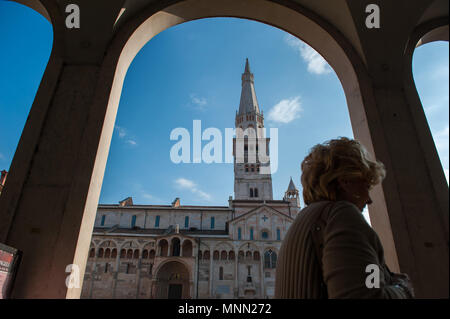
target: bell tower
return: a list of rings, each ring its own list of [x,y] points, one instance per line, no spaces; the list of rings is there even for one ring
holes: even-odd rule
[[[244,72],[242,75],[242,85],[239,109],[235,117],[236,136],[233,140],[234,172],[235,177],[234,190],[236,200],[273,200],[272,183],[270,168],[269,145],[270,139],[265,137],[264,122],[263,114],[260,110],[256,96],[254,84],[254,75],[251,73],[249,63],[247,58]]]

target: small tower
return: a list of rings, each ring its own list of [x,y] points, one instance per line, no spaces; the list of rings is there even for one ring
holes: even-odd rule
[[[291,214],[294,218],[300,210],[300,205],[299,192],[294,183],[291,176],[289,185],[284,197],[283,200],[288,201],[290,204],[291,210],[293,207],[293,211],[292,209]]]

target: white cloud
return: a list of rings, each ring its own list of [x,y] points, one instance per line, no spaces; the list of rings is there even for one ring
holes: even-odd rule
[[[302,58],[307,64],[307,68],[308,72],[315,74],[324,74],[331,73],[332,69],[321,55],[319,54],[312,48],[297,38],[291,35],[286,35],[284,39],[287,44],[299,52]]]
[[[441,96],[435,96],[427,98],[427,100],[423,102],[424,111],[425,111],[427,117],[435,115],[439,116],[442,111],[449,105],[449,99],[448,95],[446,95]]]
[[[137,142],[133,140],[127,140],[126,142],[131,145],[134,146],[138,145],[137,144]]]
[[[117,130],[119,138],[124,138],[127,134],[125,129],[116,125],[115,128]]]
[[[291,122],[295,119],[300,117],[300,112],[303,111],[300,102],[300,98],[298,96],[294,98],[281,100],[279,103],[274,106],[269,110],[268,117],[269,121],[280,123],[287,123]]]
[[[183,178],[178,178],[175,182],[175,184],[178,188],[182,189],[186,189],[199,196],[203,199],[209,201],[212,199],[211,195],[198,189],[197,185],[193,181]]]
[[[120,139],[125,140],[124,142],[132,146],[137,146],[137,142],[134,139],[130,138],[130,137],[126,129],[117,125],[115,125],[115,129]],[[126,140],[124,139],[127,138]]]
[[[180,188],[184,189],[195,188],[196,184],[192,181],[182,178],[178,178],[176,181],[177,186]]]
[[[151,200],[155,199],[156,198],[152,195],[147,193],[142,193],[142,194],[141,196],[146,199]]]
[[[192,103],[194,107],[200,110],[204,110],[206,105],[207,105],[207,100],[203,97],[197,97],[197,95],[193,93],[191,94],[190,95],[191,103]]]

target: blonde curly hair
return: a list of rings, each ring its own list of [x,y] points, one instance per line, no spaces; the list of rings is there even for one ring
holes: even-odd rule
[[[303,161],[301,165],[302,174],[301,181],[303,188],[303,193],[304,203],[307,205],[314,202],[325,200],[337,201],[338,185],[337,179],[340,177],[351,178],[361,178],[365,180],[370,188],[383,180],[386,174],[383,163],[370,160],[368,152],[359,141],[344,137],[340,137],[342,138],[330,140],[322,144],[315,145]]]

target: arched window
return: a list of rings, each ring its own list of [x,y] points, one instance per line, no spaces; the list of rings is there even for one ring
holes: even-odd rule
[[[223,267],[220,267],[219,270],[219,280],[223,280]]]
[[[112,248],[111,257],[112,258],[116,258],[117,256],[117,250],[115,247],[113,250]]]
[[[251,251],[247,251],[246,254],[246,256],[245,256],[247,260],[251,260],[252,259],[252,255]]]
[[[251,198],[254,197],[253,188],[250,188],[250,196]]]
[[[159,247],[160,251],[159,249],[160,256],[167,256],[168,254],[168,242],[165,240],[161,240],[158,245],[159,245],[160,249]]]
[[[185,216],[185,227],[186,229],[189,228],[189,216]]]
[[[126,256],[126,250],[124,249],[122,249],[120,253],[120,258],[125,258]]]
[[[160,220],[160,216],[159,215],[155,217],[155,228],[159,228]]]
[[[238,229],[238,240],[241,240],[242,235],[242,231],[240,227]]]
[[[105,251],[104,258],[110,258],[110,256],[111,252],[109,248],[108,247]]]
[[[244,258],[244,252],[243,251],[239,251],[238,254],[238,261],[242,261]]]
[[[215,250],[217,251],[214,251],[213,256],[213,260],[219,260],[219,251]]]
[[[220,259],[223,260],[227,260],[227,256],[228,258],[227,253],[226,251],[222,251],[221,254],[221,255]]]
[[[143,250],[142,255],[142,259],[147,259],[148,257],[148,250],[144,249],[146,250]]]
[[[100,248],[98,251],[97,257],[99,258],[103,258],[104,252],[103,248]]]
[[[256,261],[260,260],[260,255],[258,251],[255,251],[253,254],[253,259]]]
[[[211,229],[214,229],[215,227],[215,217],[211,217]]]
[[[231,260],[235,260],[235,255],[234,251],[229,251],[228,255],[228,259]]]
[[[255,188],[254,191],[254,197],[258,197],[258,188]]]
[[[281,232],[279,228],[277,228],[277,240],[281,240]]]
[[[251,167],[251,172],[254,172],[255,170],[255,166],[253,164],[249,167]]]
[[[89,257],[91,258],[95,257],[95,248],[91,248],[90,250]]]
[[[149,259],[154,259],[156,254],[155,250],[151,249],[153,250],[150,250],[149,255]]]
[[[245,172],[248,172],[249,170],[248,166],[249,165],[245,164]]]
[[[271,250],[269,250],[264,253],[264,268],[272,269],[276,268],[277,256],[277,254]]]
[[[133,215],[132,217],[131,224],[131,228],[134,228],[136,224],[136,215]]]
[[[106,217],[106,215],[103,215],[101,219],[101,226],[104,226]]]
[[[250,240],[254,240],[254,233],[253,228],[250,228]]]
[[[178,238],[174,238],[172,241],[172,256],[180,256],[180,240]]]
[[[127,251],[127,255],[126,258],[128,259],[132,259],[133,255],[133,251],[134,250],[130,249]]]
[[[137,249],[135,250],[134,251],[133,258],[135,259],[139,259],[139,250]]]
[[[210,260],[210,251],[208,250],[206,250],[203,255],[203,259],[206,260]]]
[[[269,235],[267,231],[263,230],[261,233],[261,238],[267,240],[269,237]]]

